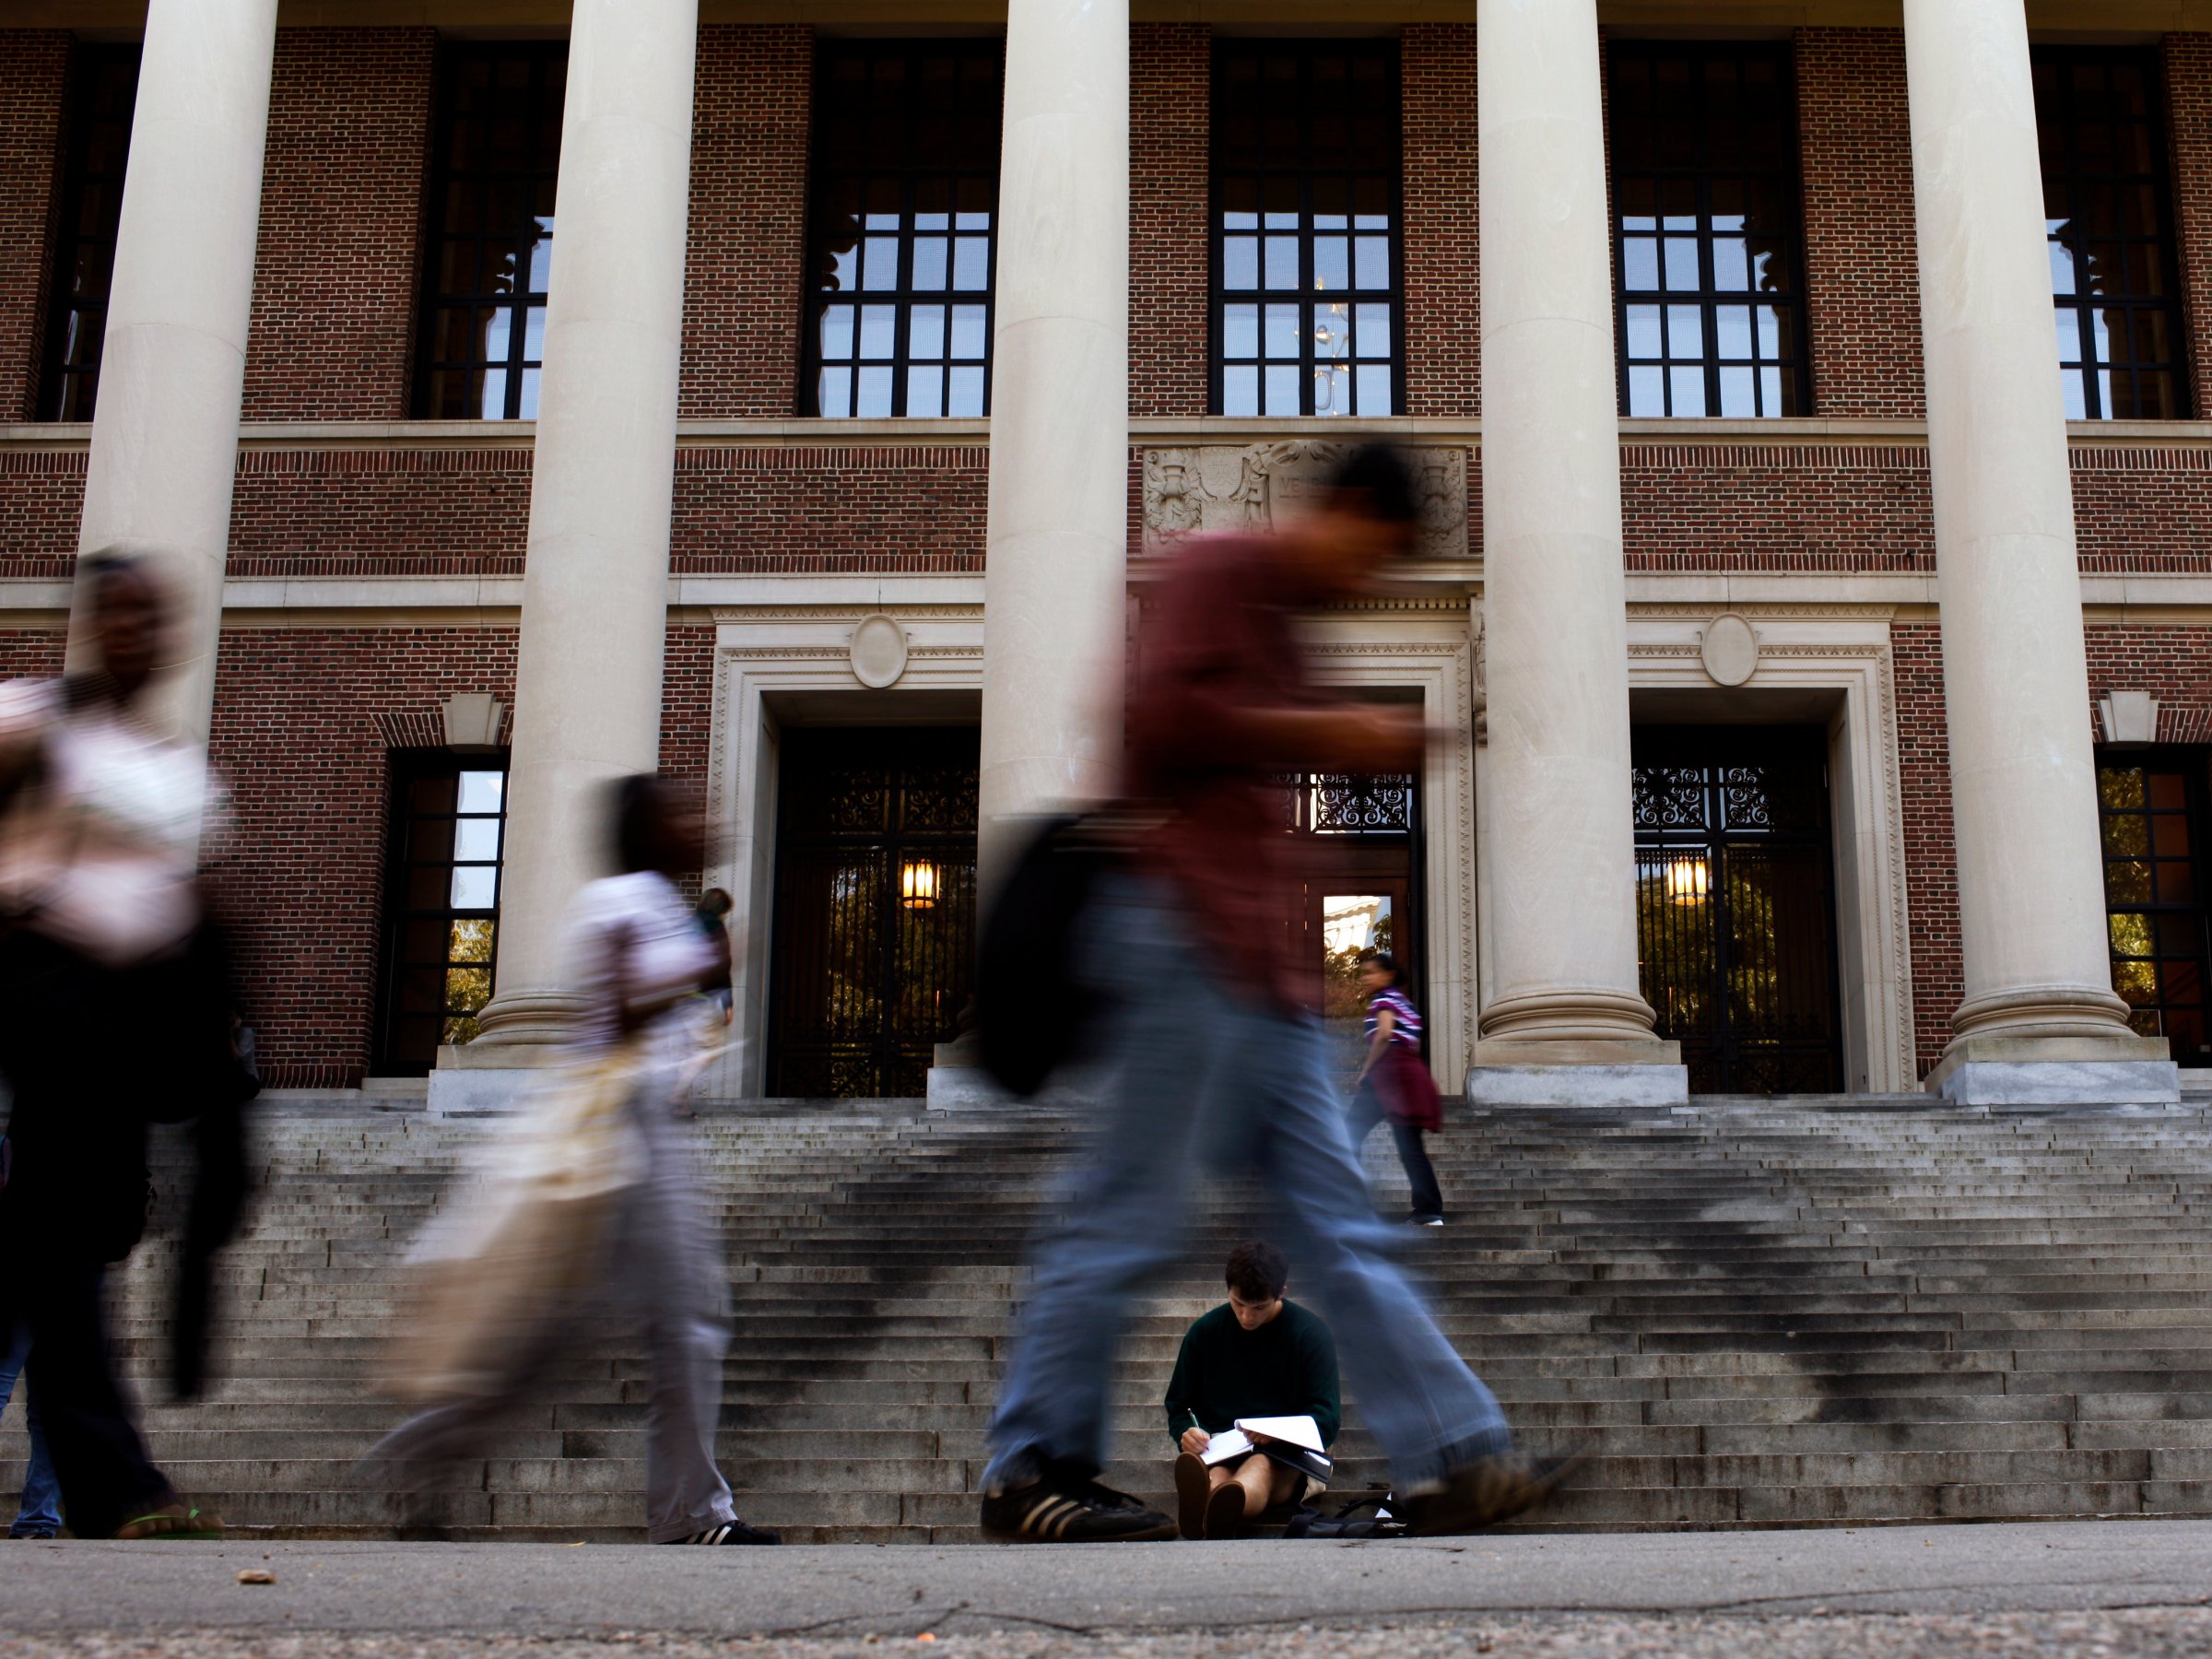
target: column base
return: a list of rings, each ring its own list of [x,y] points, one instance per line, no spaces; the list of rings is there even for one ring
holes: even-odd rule
[[[1927,1091],[1957,1105],[2022,1109],[2096,1105],[2175,1105],[2180,1101],[2180,1074],[2165,1039],[2130,1036],[2113,1038],[1965,1037],[1955,1040],[1924,1083]]]
[[[979,1040],[971,1032],[935,1046],[932,1065],[925,1080],[925,1105],[930,1111],[952,1111],[1006,1104],[1010,1098],[982,1066]]]
[[[1477,1041],[1465,1082],[1465,1098],[1471,1106],[1497,1106],[1618,1108],[1665,1107],[1688,1102],[1687,1075],[1677,1042],[1647,1038],[1537,1041],[1488,1039]]]

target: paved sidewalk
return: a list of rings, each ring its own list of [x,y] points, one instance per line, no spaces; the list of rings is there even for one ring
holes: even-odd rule
[[[2212,1653],[2212,1522],[2122,1522],[1764,1533],[1520,1536],[1388,1544],[1136,1545],[1083,1547],[829,1547],[706,1551],[615,1547],[356,1544],[0,1544],[0,1657],[188,1651],[197,1659],[514,1653],[771,1653],[812,1659],[930,1639],[939,1658],[1023,1659],[1076,1651],[1158,1659],[1196,1654],[1386,1653],[1395,1659],[1467,1651],[1499,1655],[1681,1652],[1780,1655],[1909,1653],[1965,1648],[2002,1652]],[[273,1571],[274,1586],[240,1585],[240,1570]]]

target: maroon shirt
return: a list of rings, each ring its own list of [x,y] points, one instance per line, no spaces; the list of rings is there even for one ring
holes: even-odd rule
[[[1283,872],[1288,775],[1312,767],[1314,757],[1265,751],[1238,717],[1253,711],[1323,707],[1334,701],[1312,687],[1290,622],[1295,608],[1315,602],[1271,539],[1221,536],[1183,543],[1143,626],[1129,696],[1125,755],[1129,795],[1171,808],[1168,821],[1151,833],[1140,856],[1173,884],[1193,914],[1200,940],[1238,988],[1290,1007],[1300,1005],[1302,989],[1288,943],[1288,877]]]

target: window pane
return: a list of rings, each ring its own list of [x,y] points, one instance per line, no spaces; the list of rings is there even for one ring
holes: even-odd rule
[[[944,237],[918,238],[913,247],[913,270],[911,286],[917,291],[942,290],[947,285],[948,242]]]
[[[430,201],[438,206],[423,266],[416,412],[437,418],[535,418],[548,293],[552,276],[561,93],[567,45],[559,41],[443,41],[434,104]],[[488,309],[470,307],[468,300],[498,298],[508,301]],[[469,316],[465,345],[459,318]]]
[[[944,415],[944,370],[939,366],[918,364],[909,369],[906,415],[912,418],[935,418]]]
[[[988,341],[986,324],[986,308],[980,305],[957,305],[952,308],[952,336],[949,356],[956,359],[981,359],[985,357]]]
[[[479,910],[491,909],[496,892],[496,870],[490,866],[472,865],[453,866],[451,877],[451,901],[453,908]]]
[[[912,308],[909,314],[909,358],[916,362],[941,359],[945,355],[946,307],[939,305],[920,305]]]
[[[893,415],[892,397],[896,371],[891,367],[869,365],[860,369],[855,380],[854,414],[859,418],[888,418]]]
[[[496,862],[500,856],[501,819],[496,817],[459,818],[455,827],[453,855],[458,862]]]
[[[824,309],[820,316],[819,354],[826,360],[849,360],[853,354],[855,314],[853,306],[835,305]]]
[[[1294,365],[1269,365],[1265,371],[1265,403],[1262,413],[1268,416],[1296,416],[1302,413],[1300,405],[1300,371]]]
[[[1380,302],[1362,302],[1356,307],[1356,355],[1361,359],[1390,359],[1395,356],[1391,324],[1392,306]]]
[[[1388,239],[1379,236],[1363,236],[1356,239],[1357,264],[1355,276],[1357,287],[1364,290],[1386,289],[1390,285]]]
[[[1288,236],[1269,236],[1265,238],[1265,287],[1272,290],[1281,291],[1299,288],[1299,242],[1297,238]]]
[[[1793,348],[1797,322],[1795,264],[1799,226],[1791,50],[1768,43],[1619,40],[1609,43],[1606,58],[1616,245],[1621,288],[1621,391],[1626,412],[1641,416],[1750,418],[1793,412],[1804,367]],[[1740,299],[1755,293],[1775,302],[1754,308]]]
[[[1650,305],[1632,305],[1626,308],[1626,347],[1631,359],[1652,359],[1663,356],[1663,341],[1660,307]]]
[[[2031,53],[2055,318],[2054,332],[2069,418],[2169,418],[2179,413],[2179,319],[2169,275],[2174,257],[2163,110],[2147,89],[2157,86],[2160,73],[2157,48],[2035,45]]]
[[[1301,308],[1294,304],[1271,304],[1265,308],[1265,326],[1264,356],[1271,359],[1296,359],[1300,355],[1300,335]]]
[[[1246,236],[1230,236],[1223,239],[1223,281],[1225,289],[1247,290],[1258,288],[1258,238]]]
[[[1394,413],[1391,396],[1391,370],[1387,364],[1361,363],[1357,370],[1357,414],[1362,418],[1387,417]]]
[[[829,417],[927,418],[982,413],[988,354],[1003,48],[996,40],[822,40],[817,43],[807,265],[822,325],[804,336],[818,370],[812,411]],[[878,299],[848,320],[825,297],[856,288]],[[833,373],[841,359],[856,364],[849,376]],[[965,303],[947,306],[944,295],[966,295]]]
[[[1319,236],[1313,240],[1313,287],[1320,291],[1343,291],[1350,287],[1349,239],[1340,236]]]
[[[1226,416],[1252,417],[1259,414],[1258,389],[1258,371],[1256,368],[1230,366],[1223,370],[1223,391],[1221,413]]]
[[[1248,304],[1226,304],[1223,309],[1223,355],[1226,359],[1252,359],[1259,354],[1259,307]]]

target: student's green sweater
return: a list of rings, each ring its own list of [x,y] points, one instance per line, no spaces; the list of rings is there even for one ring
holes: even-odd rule
[[[1334,1441],[1340,1426],[1341,1404],[1335,1344],[1325,1324],[1317,1316],[1288,1300],[1277,1316],[1255,1331],[1245,1332],[1226,1302],[1200,1317],[1186,1333],[1165,1398],[1170,1436],[1176,1441],[1193,1425],[1218,1435],[1241,1418],[1309,1415],[1315,1419],[1324,1447]]]

